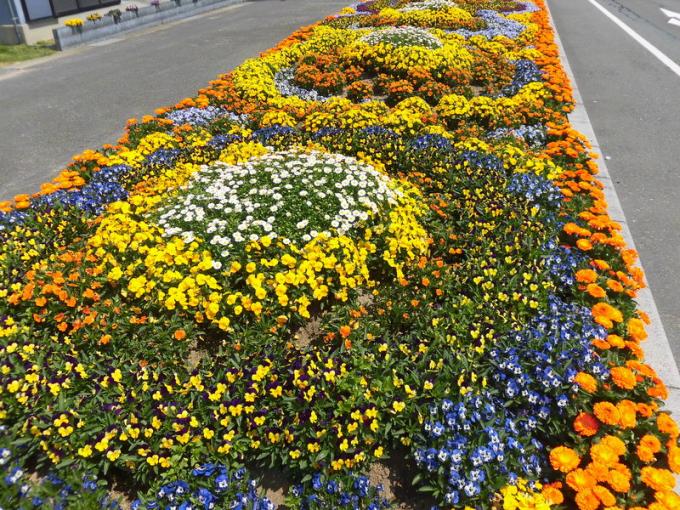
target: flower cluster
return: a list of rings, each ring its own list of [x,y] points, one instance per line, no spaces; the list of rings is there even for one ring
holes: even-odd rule
[[[491,39],[501,36],[511,39],[516,39],[524,32],[526,28],[524,24],[504,16],[493,10],[481,10],[476,14],[486,22],[486,27],[480,30],[460,29],[456,32],[468,38],[475,36],[482,36]]]
[[[433,49],[440,48],[442,45],[441,41],[435,36],[423,29],[405,26],[401,27],[388,28],[375,30],[362,38],[363,41],[371,45],[376,45],[380,44],[398,47],[403,46],[418,46]]]
[[[70,28],[75,28],[82,27],[84,23],[82,19],[78,18],[75,18],[68,20],[65,22],[65,26],[72,27]]]
[[[193,126],[202,126],[208,124],[220,116],[228,116],[234,120],[238,120],[237,116],[223,109],[212,106],[204,108],[190,107],[176,110],[169,112],[165,117],[169,119],[176,125],[189,124]]]
[[[384,490],[381,485],[374,486],[366,476],[360,475],[350,475],[348,480],[339,480],[330,477],[326,477],[319,473],[314,473],[307,488],[300,484],[293,487],[291,492],[296,505],[303,510],[310,510],[332,508],[364,508],[372,510],[378,510],[386,508],[391,508],[391,504],[382,496]]]
[[[385,213],[392,205],[396,205],[401,192],[391,189],[388,178],[373,168],[349,157],[315,152],[307,153],[281,152],[266,155],[242,165],[219,165],[202,170],[193,176],[186,190],[175,197],[173,204],[157,211],[158,223],[166,237],[178,235],[187,243],[193,242],[198,235],[217,248],[214,258],[224,263],[228,262],[230,252],[240,250],[247,241],[257,242],[267,237],[272,241],[279,240],[285,245],[309,242],[321,235],[330,236],[334,233],[345,235],[370,218]]]
[[[457,7],[455,3],[449,0],[426,0],[408,4],[400,9],[402,12],[406,12],[431,9],[435,10],[448,8],[453,7]]]
[[[163,508],[177,508],[183,510],[209,510],[219,508],[263,510],[274,510],[275,506],[268,498],[258,496],[256,489],[256,483],[248,477],[245,468],[238,469],[232,475],[223,465],[205,464],[192,469],[189,481],[177,480],[162,485],[152,497],[134,500],[129,508],[136,510]]]

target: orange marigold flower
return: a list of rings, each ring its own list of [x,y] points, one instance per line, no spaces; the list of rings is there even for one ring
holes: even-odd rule
[[[551,485],[547,485],[543,487],[541,492],[542,496],[552,505],[561,505],[564,501],[564,497],[561,490],[555,486]]]
[[[567,473],[577,468],[581,460],[578,454],[570,448],[562,446],[554,448],[550,453],[549,458],[553,469],[566,473]]]
[[[626,445],[619,437],[611,435],[607,435],[602,438],[600,442],[607,445],[610,448],[619,456],[624,455],[627,451]]]
[[[636,405],[637,411],[642,417],[647,418],[651,417],[654,411],[652,407],[646,404],[642,403],[637,403]]]
[[[607,287],[614,292],[618,293],[623,292],[624,288],[622,284],[621,283],[617,281],[612,279],[608,279],[606,283]]]
[[[592,488],[596,483],[595,478],[588,471],[579,468],[572,471],[567,474],[566,479],[566,483],[574,490],[578,492],[583,490]]]
[[[563,230],[566,234],[570,235],[574,235],[578,233],[581,229],[582,228],[575,223],[571,222],[564,224]]]
[[[587,284],[586,292],[592,297],[599,299],[606,297],[607,293],[604,289],[595,283]]]
[[[591,343],[593,346],[599,350],[606,350],[611,348],[611,346],[607,341],[599,339],[593,339]]]
[[[602,482],[606,482],[609,478],[609,470],[607,466],[596,461],[587,464],[586,469],[595,479],[598,483]]]
[[[655,499],[669,509],[676,509],[680,508],[680,495],[672,491],[659,491],[655,493]]]
[[[623,250],[621,251],[621,255],[626,265],[631,265],[635,263],[639,256],[636,250],[630,249],[626,249],[628,250]]]
[[[641,310],[638,310],[637,313],[641,320],[647,325],[651,324],[651,320],[648,314],[645,312]]]
[[[628,322],[627,326],[627,330],[629,337],[638,342],[643,340],[647,338],[648,334],[645,330],[644,322],[640,319],[636,318],[631,318]]]
[[[652,367],[645,363],[640,362],[636,360],[630,360],[626,362],[626,366],[631,369],[647,377],[653,378],[657,376],[656,372]]]
[[[639,459],[644,463],[648,464],[655,461],[655,452],[643,445],[638,445],[636,449],[636,453]]]
[[[592,489],[588,488],[581,491],[576,494],[575,501],[579,509],[580,510],[594,510],[598,509],[600,505],[600,501],[595,494]]]
[[[589,437],[595,435],[598,431],[600,427],[599,421],[591,414],[586,412],[582,412],[574,419],[573,426],[574,430],[580,435],[585,437]]]
[[[627,465],[626,465],[622,463],[618,463],[610,467],[613,470],[615,470],[623,474],[628,478],[630,479],[632,475],[630,470]]]
[[[617,348],[621,348],[625,347],[625,342],[620,336],[612,334],[607,336],[607,342],[612,346]]]
[[[590,449],[590,454],[593,460],[594,461],[605,466],[610,466],[618,462],[619,457],[614,450],[604,443],[600,442],[600,443],[593,445]]]
[[[640,439],[639,444],[647,448],[656,453],[656,452],[660,451],[661,447],[661,441],[654,435],[650,434],[646,434]]]
[[[629,429],[634,428],[637,424],[637,407],[635,403],[629,400],[624,400],[616,404],[616,406],[619,411],[620,415],[619,425],[623,428],[627,428]]]
[[[642,468],[640,477],[643,483],[655,491],[671,491],[675,485],[675,479],[673,475],[669,470],[656,468],[648,466]]]
[[[345,325],[341,327],[339,331],[342,338],[348,338],[351,333],[351,329],[349,326]]]
[[[680,448],[675,445],[670,445],[668,451],[668,461],[669,467],[675,474],[680,474]]]
[[[600,502],[606,507],[610,507],[616,504],[616,497],[606,488],[597,484],[593,489],[594,493]]]
[[[629,369],[625,367],[613,367],[610,372],[614,384],[620,388],[624,389],[629,390],[633,389],[636,385],[636,381],[635,374]]]
[[[612,489],[616,492],[623,493],[629,492],[630,488],[630,476],[617,470],[613,469],[609,471],[609,477],[607,482]]]
[[[657,379],[652,387],[647,390],[647,394],[652,397],[658,398],[662,400],[666,400],[668,396],[668,392],[666,387],[664,383],[659,379]]]
[[[605,316],[594,316],[594,321],[604,327],[608,329],[612,329],[614,325],[612,321]]]
[[[616,406],[609,402],[599,402],[594,405],[594,412],[596,417],[602,422],[608,425],[617,425],[620,420],[620,413]]]
[[[599,259],[594,259],[591,264],[601,270],[604,271],[609,270],[610,266],[606,261]]]
[[[634,342],[625,342],[626,348],[628,348],[637,359],[642,359],[644,356],[644,354],[638,343]]]
[[[584,372],[579,372],[575,377],[574,381],[578,384],[580,388],[589,393],[594,393],[597,389],[597,380],[591,375]]]
[[[178,341],[184,340],[186,337],[186,333],[183,329],[179,329],[175,331],[173,335],[174,339]]]
[[[576,280],[581,283],[592,283],[596,282],[598,277],[597,272],[591,269],[580,269],[576,274]]]
[[[580,250],[584,251],[588,251],[592,249],[593,247],[591,242],[587,239],[581,239],[577,240],[576,245]]]
[[[594,317],[596,318],[599,316],[605,317],[611,321],[619,323],[623,321],[623,315],[619,310],[612,306],[606,303],[601,302],[594,305],[591,310]]]
[[[657,426],[660,431],[669,435],[673,438],[677,438],[678,434],[678,426],[674,420],[666,413],[660,413],[657,417]]]

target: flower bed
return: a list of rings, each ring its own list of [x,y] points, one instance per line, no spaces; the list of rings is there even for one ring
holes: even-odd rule
[[[607,209],[587,140],[568,125],[572,94],[560,65],[543,1],[481,0],[371,0],[302,30],[176,105],[130,123],[119,144],[80,154],[54,182],[0,206],[0,332],[1,506],[71,508],[274,508],[272,484],[285,493],[287,508],[485,508],[674,509],[680,507],[673,474],[680,472],[679,427],[661,407],[666,387],[641,357],[647,319],[633,301],[644,280]]]

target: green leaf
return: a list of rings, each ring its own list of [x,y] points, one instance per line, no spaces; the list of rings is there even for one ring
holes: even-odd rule
[[[68,466],[76,462],[76,459],[70,458],[72,459],[66,459],[61,462],[55,466],[55,470],[56,468],[58,470]]]

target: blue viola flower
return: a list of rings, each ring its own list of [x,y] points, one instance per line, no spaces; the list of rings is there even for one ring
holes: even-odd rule
[[[544,125],[521,125],[515,128],[506,128],[504,127],[495,129],[487,133],[487,137],[491,139],[497,139],[507,137],[513,137],[524,141],[531,147],[536,148],[543,147],[547,141],[547,131]]]
[[[217,118],[226,116],[238,123],[241,117],[222,108],[212,106],[208,106],[204,108],[189,107],[172,111],[166,114],[166,118],[170,119],[175,125],[189,124],[195,126],[205,126]]]
[[[563,196],[560,190],[547,178],[531,173],[516,173],[511,176],[507,185],[507,190],[514,195],[525,198],[531,205],[539,207],[544,207],[552,212],[560,209],[563,200]]]
[[[414,139],[408,142],[408,148],[417,151],[424,151],[430,149],[435,149],[439,151],[450,152],[454,149],[450,140],[442,135],[434,134],[425,134]]]
[[[146,157],[145,165],[155,168],[172,168],[181,154],[181,149],[171,149],[163,148],[157,150]]]
[[[323,127],[316,131],[312,135],[313,140],[317,140],[328,137],[336,137],[344,131],[342,129],[334,127]]]
[[[296,129],[288,126],[274,125],[254,131],[251,136],[253,140],[255,140],[265,145],[271,142],[272,139],[295,135],[299,133]]]
[[[23,477],[24,473],[22,469],[15,465],[4,478],[5,483],[9,485],[13,485],[19,481]]]
[[[225,472],[221,472],[215,479],[215,486],[217,491],[222,491],[226,490],[229,486],[230,481],[229,478],[228,474]]]
[[[220,134],[212,137],[206,144],[208,146],[212,148],[219,149],[223,149],[227,146],[233,143],[237,142],[242,141],[242,137],[238,135],[232,134],[226,134],[224,135]]]
[[[312,486],[314,490],[318,490],[322,488],[323,484],[321,476],[321,474],[317,473],[315,473],[312,478]]]
[[[454,32],[469,38],[475,36],[483,36],[490,40],[498,36],[503,36],[511,39],[515,39],[523,33],[526,27],[521,23],[507,18],[496,11],[485,9],[477,11],[477,16],[484,20],[486,24],[486,28],[479,30],[459,29]]]
[[[202,477],[209,477],[213,475],[217,469],[216,465],[211,463],[207,463],[196,468],[192,470],[192,475]]]
[[[183,495],[188,493],[190,488],[189,484],[186,482],[181,480],[175,481],[174,492],[177,495]]]
[[[521,88],[532,82],[539,82],[543,80],[543,73],[533,61],[526,59],[521,59],[516,61],[512,62],[515,66],[515,72],[512,83],[506,87],[501,91],[501,95],[512,96],[518,93]]]
[[[212,492],[207,489],[203,488],[199,488],[197,494],[199,502],[202,504],[204,509],[207,510],[214,508],[215,504],[215,497]]]
[[[458,157],[460,163],[467,164],[471,167],[487,170],[496,171],[500,173],[504,171],[504,165],[502,160],[498,156],[476,151],[463,151]]]
[[[363,476],[358,476],[355,480],[353,485],[354,489],[358,491],[360,497],[364,497],[368,494],[368,490],[370,485],[368,478],[362,475]]]

